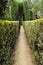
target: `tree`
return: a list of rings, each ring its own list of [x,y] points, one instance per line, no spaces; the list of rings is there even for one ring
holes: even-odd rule
[[[1,18],[4,14],[5,9],[7,6],[7,1],[9,0],[0,0],[0,16]]]
[[[42,8],[42,17],[43,15],[43,0],[41,0]]]

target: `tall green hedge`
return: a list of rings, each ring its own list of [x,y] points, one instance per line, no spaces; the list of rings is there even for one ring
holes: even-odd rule
[[[11,1],[10,0],[5,10],[4,16],[3,19],[11,20],[15,20],[16,14],[17,16],[18,6],[19,4],[14,0]]]
[[[12,5],[11,11],[12,15],[12,19],[15,20],[16,18],[17,13],[18,15],[18,9],[19,3],[18,3],[14,0],[13,0]]]
[[[27,3],[27,1],[24,1],[23,4],[24,10],[25,20],[29,20],[30,18],[29,6]]]
[[[25,20],[31,20],[35,19],[34,10],[34,8],[31,8],[29,1],[30,0],[25,1],[23,2],[23,6],[24,10]]]
[[[12,21],[4,20],[0,20],[0,65],[10,65],[10,59],[13,49],[16,44],[15,43],[18,36],[18,28],[19,22],[17,21]]]
[[[23,25],[25,30],[26,36],[30,46],[34,53],[37,63],[37,65],[43,65],[43,18],[41,19],[39,19],[31,21],[27,21],[23,22]]]

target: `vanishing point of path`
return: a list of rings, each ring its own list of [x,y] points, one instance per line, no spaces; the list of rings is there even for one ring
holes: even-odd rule
[[[13,58],[13,63],[14,61],[13,65],[35,65],[33,61],[31,51],[28,44],[24,33],[24,29],[22,25],[21,27],[19,37],[16,44],[16,49],[13,54],[14,55]]]

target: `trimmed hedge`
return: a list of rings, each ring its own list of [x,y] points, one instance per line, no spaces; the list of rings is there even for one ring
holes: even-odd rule
[[[37,63],[37,65],[43,65],[43,18],[41,19],[39,19],[31,21],[27,21],[23,22],[23,25],[25,30],[26,36],[30,46],[34,53]]]
[[[0,20],[0,65],[10,65],[10,58],[15,45],[16,40],[18,36],[18,28],[19,22],[17,21],[12,21],[4,20]]]

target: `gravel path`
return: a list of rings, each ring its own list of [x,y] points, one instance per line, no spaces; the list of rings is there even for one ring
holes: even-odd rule
[[[14,62],[13,65],[36,65],[33,62],[31,51],[27,43],[27,41],[24,32],[23,26],[21,26],[19,37],[16,44],[16,49],[15,52],[13,53],[13,61]],[[15,61],[15,62],[14,61]]]

